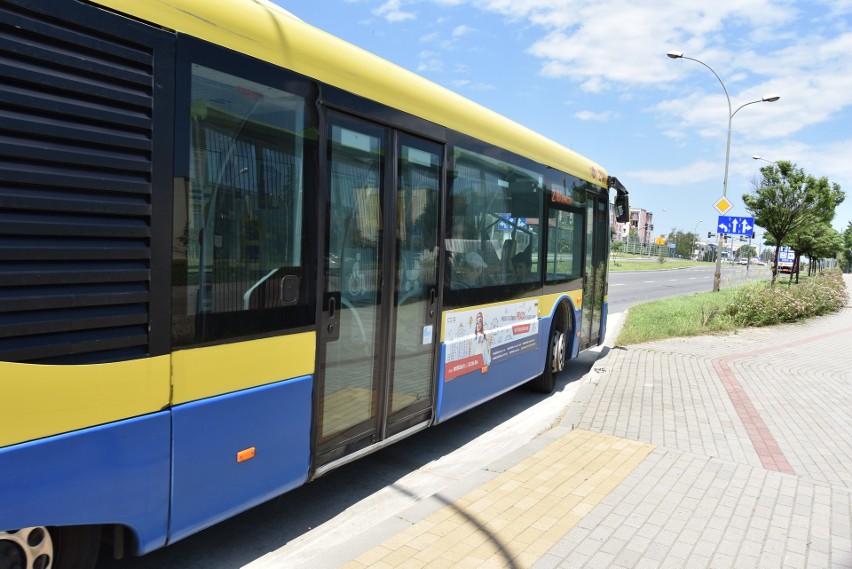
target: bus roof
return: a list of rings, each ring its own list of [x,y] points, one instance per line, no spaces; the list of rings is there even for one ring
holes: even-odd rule
[[[342,89],[504,148],[522,156],[569,173],[601,187],[607,187],[608,179],[606,171],[596,163],[517,123],[430,81],[308,24],[271,2],[249,0],[91,0],[96,3],[166,29],[188,34],[294,71]]]

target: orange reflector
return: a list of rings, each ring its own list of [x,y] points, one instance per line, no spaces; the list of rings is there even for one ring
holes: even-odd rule
[[[255,447],[251,447],[237,453],[237,463],[243,462],[250,459],[254,457],[256,451]]]

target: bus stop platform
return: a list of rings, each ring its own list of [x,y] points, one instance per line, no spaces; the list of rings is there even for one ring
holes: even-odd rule
[[[675,339],[604,350],[559,423],[523,447],[447,489],[382,522],[315,560],[311,567],[382,568],[418,567],[595,568],[852,568],[852,307],[848,305],[838,313],[794,324],[743,330],[736,334]],[[251,567],[266,567],[260,559]]]

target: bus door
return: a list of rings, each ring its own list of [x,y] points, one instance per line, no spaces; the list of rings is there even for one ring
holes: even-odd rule
[[[315,436],[315,470],[336,461],[345,461],[396,435],[428,425],[433,413],[438,281],[437,277],[438,211],[443,155],[442,146],[331,111],[328,123],[328,201],[324,250],[324,285],[318,351],[317,418]]]
[[[595,197],[587,200],[586,223],[584,281],[581,340],[581,349],[583,349],[600,344],[603,339],[601,335],[604,298],[606,294],[607,270],[607,259],[609,238],[608,225],[608,201],[602,197]]]

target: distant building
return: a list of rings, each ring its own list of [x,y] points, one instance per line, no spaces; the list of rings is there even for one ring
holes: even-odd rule
[[[654,243],[655,239],[653,233],[654,228],[652,212],[639,208],[631,208],[629,221],[625,223],[616,223],[614,207],[610,203],[610,225],[612,229],[612,241],[626,241],[630,235],[631,230],[635,230],[635,234],[641,243]]]
[[[653,217],[653,213],[643,209],[637,208],[631,208],[629,222],[625,224],[619,224],[619,235],[623,240],[628,238],[631,233],[635,230],[635,234],[641,243],[654,243],[653,230],[654,230]]]

